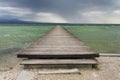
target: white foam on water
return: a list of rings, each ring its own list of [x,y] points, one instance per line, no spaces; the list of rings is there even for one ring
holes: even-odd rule
[[[7,34],[5,35],[3,36],[5,37],[9,37],[11,35]]]

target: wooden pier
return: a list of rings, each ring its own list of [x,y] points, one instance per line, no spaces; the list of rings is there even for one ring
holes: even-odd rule
[[[60,26],[56,26],[40,38],[34,43],[32,44],[28,47],[24,49],[19,53],[17,55],[18,58],[27,58],[20,64],[28,67],[32,66],[43,67],[53,66],[56,67],[58,65],[59,68],[62,65],[76,65],[81,67],[83,65],[92,66],[96,64],[98,64],[96,59],[94,58],[99,57],[99,54],[95,52],[89,47],[86,45],[81,41],[69,32],[62,27]]]

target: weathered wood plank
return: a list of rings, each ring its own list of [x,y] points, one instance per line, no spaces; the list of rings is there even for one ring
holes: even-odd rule
[[[21,54],[18,54],[18,55],[24,55],[25,54],[25,55],[90,55],[90,54],[92,55],[92,54],[96,54],[95,52],[92,52],[90,51],[90,52],[87,52],[85,51],[85,52],[77,52],[77,51],[74,51],[74,52],[53,52],[53,51],[52,52],[22,52]],[[98,55],[98,54],[97,54]]]
[[[62,59],[66,58],[67,59],[73,59],[78,58],[76,59],[86,58],[90,58],[99,57],[99,54],[98,54],[91,52],[84,52],[80,53],[76,52],[75,54],[75,52],[73,53],[69,52],[69,53],[64,52],[63,54],[59,53],[56,53],[52,54],[54,53],[51,54],[47,52],[42,52],[44,53],[38,52],[40,53],[35,52],[31,54],[30,55],[30,51],[28,55],[28,53],[25,54],[25,53],[17,55],[18,57],[23,58],[29,58],[42,59],[53,59],[51,58],[55,59],[54,58]]]
[[[62,64],[67,64],[65,65],[74,64],[72,65],[77,64],[97,64],[97,61],[94,59],[27,59],[29,60],[25,60],[20,64],[23,65],[46,65],[44,64],[49,65],[56,65],[59,64],[57,65]]]
[[[120,57],[120,54],[118,53],[100,53],[100,56],[103,57]]]
[[[56,74],[80,74],[80,71],[77,69],[63,69],[61,70],[48,71],[39,71],[38,74],[41,75]]]

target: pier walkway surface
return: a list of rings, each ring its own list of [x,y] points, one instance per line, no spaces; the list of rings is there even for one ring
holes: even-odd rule
[[[18,58],[28,58],[22,61],[24,62],[20,63],[25,66],[38,65],[39,65],[40,68],[41,66],[41,65],[45,67],[47,65],[59,65],[60,68],[60,65],[91,65],[97,64],[97,59],[96,61],[95,57],[99,57],[99,54],[98,54],[91,49],[91,48],[86,45],[76,37],[72,34],[62,27],[61,26],[57,26],[55,27],[49,31],[44,35],[38,39],[35,43],[32,44],[28,47],[24,49],[19,53],[17,54]]]

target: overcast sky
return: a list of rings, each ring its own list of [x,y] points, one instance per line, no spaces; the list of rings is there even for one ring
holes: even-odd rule
[[[3,19],[15,19],[27,21],[45,22],[50,22],[67,23],[65,22],[72,23],[120,23],[120,0],[0,0],[0,20]]]

